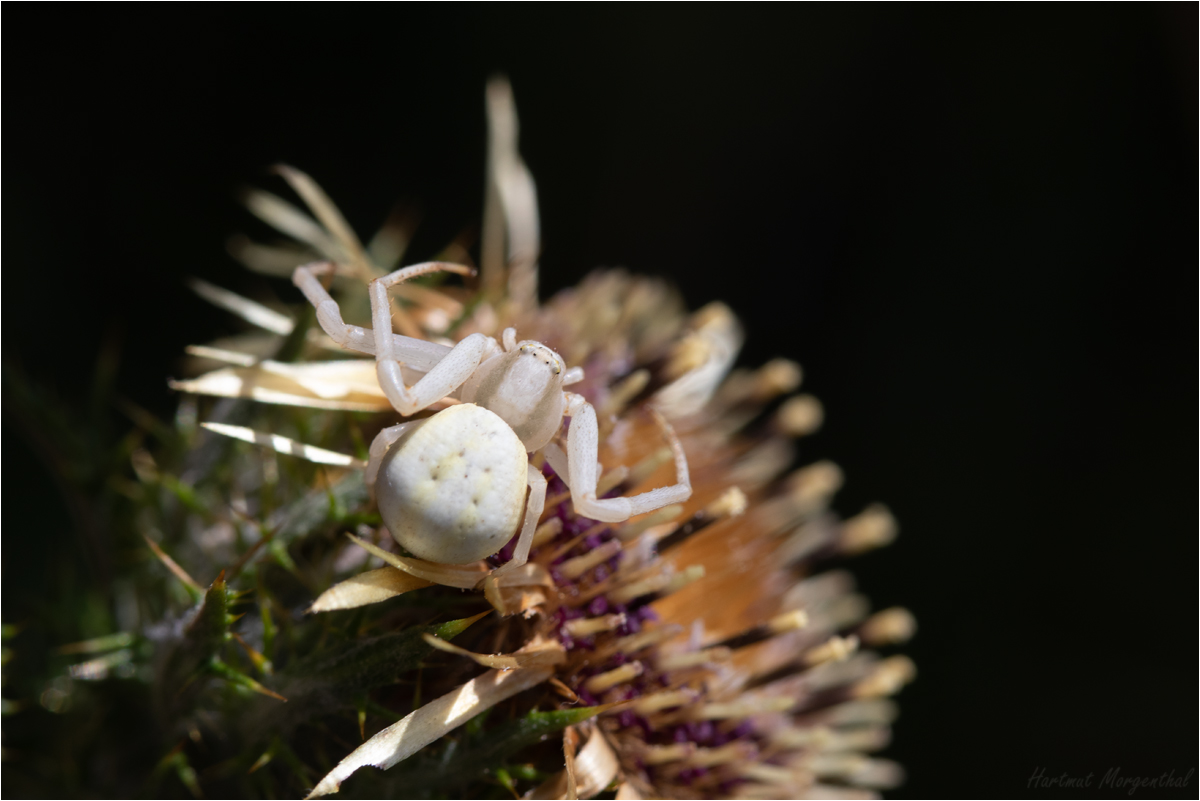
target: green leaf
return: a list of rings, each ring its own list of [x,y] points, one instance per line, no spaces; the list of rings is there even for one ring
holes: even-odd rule
[[[273,732],[287,731],[298,724],[355,704],[356,700],[373,689],[393,683],[404,673],[417,667],[434,649],[425,642],[422,635],[428,633],[443,639],[451,640],[490,611],[475,616],[436,625],[412,627],[402,632],[330,646],[310,656],[294,662],[275,674],[269,684],[290,702],[285,705],[256,698],[245,716],[247,731],[252,739]]]
[[[230,618],[228,611],[228,590],[223,571],[207,590],[200,611],[187,630],[188,637],[194,640],[200,648],[213,654],[225,641]]]
[[[481,779],[485,773],[502,765],[512,756],[568,726],[580,723],[605,710],[607,705],[545,712],[533,711],[523,717],[496,727],[457,745],[450,754],[424,755],[412,758],[388,778],[388,784],[398,792],[402,787],[427,789],[464,784]]]
[[[277,631],[270,609],[271,604],[269,598],[261,588],[260,581],[259,598],[259,610],[262,627],[263,645],[262,649],[267,658],[273,660],[275,654],[274,643]]]
[[[251,677],[225,663],[217,657],[213,657],[209,662],[208,667],[210,671],[238,687],[285,702],[288,701],[285,697],[269,689]]]
[[[227,586],[222,572],[205,593],[203,600],[184,630],[182,639],[175,643],[164,663],[160,688],[169,707],[173,707],[181,701],[180,697],[228,639],[228,629],[229,623]]]
[[[165,472],[160,474],[160,484],[190,510],[203,516],[207,516],[208,510],[198,498],[193,487],[182,482],[175,476]]]
[[[135,639],[134,635],[126,632],[119,632],[114,634],[107,635],[84,641],[61,646],[56,650],[61,654],[79,654],[96,653],[128,647],[134,643]]]
[[[323,650],[288,667],[286,674],[309,680],[319,680],[334,683],[344,690],[347,696],[393,682],[399,674],[415,668],[419,662],[435,650],[422,639],[426,632],[442,639],[452,639],[489,612],[471,617],[430,626],[412,627],[401,632],[337,645]]]
[[[148,778],[145,789],[149,795],[157,795],[159,786],[164,776],[173,773],[195,798],[202,798],[203,794],[198,782],[197,774],[183,750],[184,743],[180,742],[159,761]]]
[[[275,540],[286,543],[312,532],[332,517],[331,513],[335,510],[357,509],[367,502],[367,492],[362,473],[354,470],[327,490],[314,491],[286,508],[282,522],[275,534]]]

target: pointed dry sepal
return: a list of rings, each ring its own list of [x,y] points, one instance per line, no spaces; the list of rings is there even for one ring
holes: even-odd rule
[[[564,768],[566,783],[566,789],[564,797],[570,801],[576,801],[579,797],[575,763],[576,749],[578,742],[578,737],[573,727],[568,726],[563,732]]]
[[[272,245],[264,245],[255,242],[243,234],[236,234],[226,239],[226,250],[234,259],[253,272],[275,277],[289,277],[297,265],[311,261],[320,254],[311,249],[291,242],[278,242]]]
[[[518,652],[511,654],[480,654],[472,652],[427,633],[423,635],[424,642],[439,650],[469,658],[482,666],[504,670],[554,666],[565,661],[567,655],[557,644],[546,641],[535,641]]]
[[[337,262],[346,262],[350,260],[344,249],[318,222],[295,206],[272,193],[250,188],[242,193],[242,201],[249,211],[261,220],[276,229],[311,247],[327,259]]]
[[[548,596],[553,594],[554,584],[549,572],[543,566],[529,562],[519,568],[505,572],[495,571],[483,581],[482,586],[486,598],[502,616],[520,613],[531,614],[533,610],[545,603]]]
[[[518,309],[532,309],[537,307],[537,261],[540,251],[540,227],[535,184],[532,175],[520,155],[518,147],[518,119],[511,86],[506,78],[498,77],[489,81],[486,92],[488,119],[488,162],[481,259],[481,281],[484,292],[493,300],[503,292]]]
[[[485,577],[488,571],[486,563],[480,562],[464,565],[450,565],[431,562],[423,560],[399,556],[383,549],[366,540],[347,533],[349,539],[373,555],[378,557],[394,567],[407,573],[434,583],[461,589],[474,589]]]
[[[589,740],[568,763],[568,768],[549,779],[533,791],[531,798],[540,799],[592,798],[607,788],[616,776],[619,768],[619,762],[616,754],[599,728],[593,727]]]
[[[264,360],[247,367],[224,367],[189,380],[168,382],[171,388],[183,392],[220,397],[247,398],[266,403],[344,411],[390,411],[392,407],[380,388],[375,375],[375,362],[366,360],[346,360],[293,364]]]
[[[419,215],[415,209],[402,205],[394,208],[382,226],[372,237],[365,248],[372,264],[387,273],[399,268],[419,223]],[[456,259],[445,259],[452,262]]]
[[[292,319],[263,305],[225,289],[196,278],[190,278],[188,282],[189,287],[199,296],[217,306],[237,315],[252,325],[278,335],[286,336],[291,333],[295,325]]]
[[[337,584],[321,594],[307,611],[315,613],[355,608],[383,601],[410,591],[432,586],[433,582],[413,575],[390,565],[378,569],[367,571]]]
[[[281,176],[302,199],[324,227],[344,251],[363,279],[368,281],[373,275],[367,257],[357,236],[336,206],[320,186],[308,174],[287,165],[275,165],[274,171]]]
[[[342,782],[361,767],[370,765],[386,770],[489,708],[548,679],[553,673],[551,666],[514,670],[492,670],[422,707],[376,735],[345,758],[315,787],[308,797],[313,798],[337,792]]]
[[[351,456],[308,445],[277,435],[263,433],[244,427],[208,422],[203,422],[201,427],[224,436],[269,448],[281,454],[296,456],[314,463],[361,469],[365,468],[365,463]]]

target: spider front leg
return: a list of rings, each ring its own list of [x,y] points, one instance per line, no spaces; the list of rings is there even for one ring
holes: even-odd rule
[[[493,571],[493,576],[501,575],[515,570],[526,564],[538,522],[544,509],[547,486],[546,480],[539,470],[530,464],[527,468],[527,479],[530,492],[527,500],[525,517],[515,550],[509,562]]]
[[[411,415],[452,393],[472,375],[484,359],[498,348],[494,339],[481,334],[472,334],[460,341],[411,387],[406,386],[401,370],[401,359],[404,355],[396,345],[391,334],[391,311],[387,293],[388,288],[412,277],[437,270],[470,273],[469,268],[443,263],[426,263],[405,268],[374,280],[369,286],[377,365],[377,374],[381,389],[395,409],[403,415]]]
[[[315,262],[297,267],[293,273],[293,283],[298,287],[313,306],[320,326],[335,343],[344,348],[372,355],[376,353],[375,336],[371,329],[345,324],[338,305],[321,282],[321,276],[332,276],[336,271],[336,265],[331,262]],[[451,347],[392,333],[391,340],[393,351],[406,365],[419,372],[428,372],[451,351]],[[454,273],[469,269],[458,265],[445,265],[441,263],[429,263],[415,266],[424,273],[453,268]]]
[[[599,431],[594,407],[580,396],[568,393],[567,413],[572,417],[568,434],[568,463],[569,483],[574,507],[578,515],[604,522],[621,522],[635,515],[687,500],[692,492],[687,461],[680,442],[668,422],[655,409],[650,409],[668,441],[674,455],[677,483],[628,497],[598,499],[595,494],[600,470],[597,462]]]
[[[315,309],[318,322],[326,333],[341,347],[367,353],[374,353],[374,339],[370,332],[360,327],[346,324],[340,314],[340,309],[320,280],[318,276],[333,275],[337,266],[331,262],[317,262],[297,267],[293,273],[293,282],[302,292]]]

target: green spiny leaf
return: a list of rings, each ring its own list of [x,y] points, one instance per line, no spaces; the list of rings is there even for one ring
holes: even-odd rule
[[[196,771],[191,765],[186,755],[181,751],[176,756],[174,760],[174,766],[176,775],[180,781],[189,791],[195,798],[202,798],[203,794],[200,788]]]
[[[160,473],[160,484],[191,511],[202,515],[207,516],[208,510],[196,495],[195,490],[190,486],[182,482],[176,477],[168,473]]]
[[[505,763],[510,757],[568,726],[580,723],[605,710],[608,705],[544,712],[534,711],[521,718],[501,725],[457,745],[449,755],[422,756],[411,759],[406,766],[387,779],[390,785],[428,789],[466,783],[482,778],[482,774]]]
[[[170,700],[178,702],[181,693],[192,684],[199,673],[216,655],[228,638],[228,627],[229,623],[227,586],[222,573],[207,590],[191,621],[184,630],[182,638],[175,644],[165,660],[160,687]]]
[[[286,543],[311,532],[330,519],[331,511],[338,509],[357,509],[367,502],[367,492],[362,473],[355,470],[327,490],[313,491],[303,498],[287,507],[283,515],[283,520],[276,532],[276,540]]]
[[[196,772],[183,750],[184,743],[180,742],[158,762],[148,778],[145,789],[151,794],[157,794],[158,787],[165,775],[173,773],[195,798],[203,797],[198,781]]]
[[[502,768],[497,768],[494,772],[497,781],[517,799],[520,798],[511,775],[508,771]]]
[[[413,627],[399,633],[329,646],[310,656],[296,661],[277,673],[270,684],[290,702],[285,706],[263,699],[246,711],[247,731],[252,740],[269,732],[286,731],[300,723],[355,704],[356,699],[373,689],[395,682],[400,675],[414,668],[434,650],[421,637],[426,632],[443,639],[452,639],[489,612],[475,616],[436,625]]]
[[[283,542],[277,539],[272,539],[267,546],[268,551],[279,564],[283,568],[294,575],[297,573],[297,567],[294,561],[288,552],[287,547]]]
[[[251,677],[225,663],[217,657],[213,657],[208,664],[208,669],[235,686],[282,701],[287,701],[285,697],[269,689]]]
[[[263,592],[260,581],[259,600],[259,609],[262,626],[263,646],[262,650],[269,660],[275,656],[274,645],[277,629],[270,610],[271,605],[269,599]]]
[[[189,626],[187,630],[189,638],[193,638],[198,645],[212,654],[225,642],[230,619],[228,611],[228,590],[223,571],[207,590],[199,613]]]
[[[422,635],[428,633],[443,639],[451,639],[488,613],[431,626],[412,627],[402,632],[342,644],[328,648],[289,667],[285,674],[310,681],[314,680],[330,682],[347,691],[347,696],[389,683],[398,675],[413,668],[434,650],[423,640]]]

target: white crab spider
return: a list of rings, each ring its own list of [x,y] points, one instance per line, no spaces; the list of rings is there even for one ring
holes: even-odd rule
[[[315,263],[296,268],[292,279],[313,305],[320,325],[340,346],[375,355],[380,388],[396,410],[407,417],[452,394],[462,402],[427,418],[384,428],[371,444],[365,482],[375,495],[385,525],[399,543],[421,559],[448,564],[467,564],[497,552],[521,528],[513,557],[501,570],[513,570],[526,562],[537,522],[544,508],[547,481],[528,461],[528,454],[540,451],[568,486],[576,513],[602,522],[620,522],[636,515],[686,500],[692,494],[687,462],[679,441],[661,415],[654,413],[673,450],[677,483],[629,497],[597,499],[599,434],[595,410],[583,397],[562,389],[583,379],[581,368],[567,369],[560,356],[541,342],[516,340],[515,328],[504,329],[501,344],[482,334],[470,334],[452,348],[392,333],[388,288],[416,276],[441,270],[470,275],[470,268],[432,261],[398,270],[369,283],[373,330],[345,324],[337,306],[317,276],[333,273],[333,263]],[[566,454],[552,442],[565,414],[571,417]],[[424,375],[408,387],[401,366]]]

